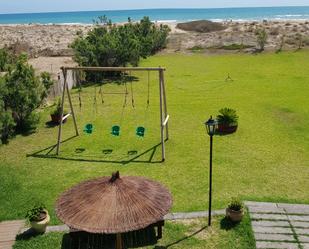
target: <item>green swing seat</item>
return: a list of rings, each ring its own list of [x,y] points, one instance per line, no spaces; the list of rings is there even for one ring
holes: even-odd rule
[[[115,136],[119,136],[120,134],[120,126],[116,125],[112,127],[112,129],[111,134]]]
[[[144,137],[145,133],[145,128],[141,126],[139,127],[137,127],[136,131],[136,135],[140,137]]]
[[[86,124],[84,128],[84,132],[88,134],[92,134],[94,128],[93,124]]]

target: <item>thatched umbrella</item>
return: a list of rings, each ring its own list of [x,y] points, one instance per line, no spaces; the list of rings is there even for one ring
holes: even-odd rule
[[[142,229],[163,219],[164,215],[166,215],[171,207],[172,203],[172,198],[170,192],[159,183],[142,177],[130,176],[119,177],[119,172],[113,173],[112,177],[103,177],[83,182],[63,193],[57,201],[56,208],[57,217],[71,228],[91,233],[117,234],[117,248],[121,248],[121,233]]]

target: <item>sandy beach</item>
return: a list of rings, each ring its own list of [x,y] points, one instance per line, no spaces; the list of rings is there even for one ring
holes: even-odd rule
[[[301,34],[303,47],[309,47],[309,21],[293,21],[274,21],[252,22],[234,22],[230,21],[221,23],[225,28],[224,30],[205,33],[186,31],[176,28],[177,23],[165,23],[171,27],[171,32],[169,36],[167,48],[162,53],[172,53],[176,52],[187,53],[194,51],[199,50],[205,53],[238,53],[240,50],[229,50],[225,47],[234,44],[243,44],[246,48],[240,52],[249,53],[254,51],[257,45],[255,31],[263,27],[268,32],[268,40],[265,48],[267,52],[277,50],[284,35],[284,44],[283,49],[288,50],[297,49],[299,45],[297,34]],[[85,35],[92,27],[92,25],[48,25],[30,24],[28,25],[0,25],[0,47],[8,46],[13,48],[17,52],[23,51],[28,53],[32,59],[30,62],[39,70],[46,70],[56,74],[58,68],[62,65],[72,65],[74,61],[70,58],[73,54],[68,45],[75,39],[77,34],[81,34]]]

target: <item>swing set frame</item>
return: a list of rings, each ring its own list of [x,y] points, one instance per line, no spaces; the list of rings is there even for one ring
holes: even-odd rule
[[[60,155],[60,150],[62,138],[62,128],[63,120],[71,116],[72,116],[75,130],[76,136],[80,136],[78,129],[74,109],[72,103],[71,97],[67,80],[67,71],[90,71],[101,72],[116,71],[120,72],[145,71],[147,72],[154,71],[158,72],[159,78],[159,82],[160,114],[160,131],[162,154],[162,162],[164,162],[166,158],[165,149],[165,143],[169,138],[169,131],[168,127],[169,117],[167,110],[166,91],[165,84],[164,73],[167,69],[160,67],[61,67],[62,72],[64,81],[63,85],[61,103],[61,121],[59,125],[57,144],[56,151],[56,155]],[[64,116],[64,104],[66,92],[67,92],[68,101],[69,101],[70,112]]]

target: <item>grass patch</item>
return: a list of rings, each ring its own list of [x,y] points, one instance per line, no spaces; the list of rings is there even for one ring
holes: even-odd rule
[[[101,104],[97,86],[97,113],[93,108],[94,87],[84,87],[82,94],[83,107],[79,109],[77,89],[72,91],[72,98],[75,108],[80,132],[86,123],[92,122],[95,126],[93,135],[82,134],[75,139],[72,118],[64,125],[62,151],[60,157],[55,157],[54,145],[57,139],[57,127],[51,127],[46,124],[50,119],[49,115],[51,108],[41,110],[41,123],[36,133],[26,136],[19,135],[8,144],[0,146],[0,220],[18,219],[23,218],[28,208],[32,207],[34,202],[44,202],[50,212],[53,224],[59,223],[54,212],[55,201],[62,192],[81,181],[95,177],[110,175],[113,171],[120,170],[120,175],[138,175],[158,180],[171,190],[173,197],[173,211],[195,211],[207,209],[208,190],[209,140],[203,123],[211,115],[216,115],[221,107],[235,108],[239,116],[239,128],[235,134],[227,136],[215,136],[214,141],[213,186],[213,209],[225,208],[232,196],[238,196],[244,200],[309,203],[309,198],[306,190],[309,189],[308,173],[309,155],[309,83],[309,52],[305,50],[296,53],[283,53],[277,54],[206,56],[201,54],[179,55],[158,55],[143,61],[141,66],[161,65],[167,68],[166,75],[168,110],[170,117],[170,139],[166,144],[167,161],[161,164],[160,136],[158,75],[150,74],[150,105],[147,109],[147,73],[138,72],[135,76],[140,79],[132,84],[135,102],[135,110],[131,105],[131,91],[129,86],[128,106],[123,110],[124,95],[104,95],[105,104]],[[104,92],[124,91],[123,85],[109,84],[104,86]],[[121,125],[121,135],[117,137],[110,136],[111,127],[116,124]],[[135,135],[136,126],[146,126],[145,138],[141,139]],[[228,73],[233,78],[233,82],[224,81]],[[137,154],[129,154],[128,151],[137,151]]]
[[[219,46],[209,47],[209,49],[215,49],[230,50],[241,50],[255,47],[251,45],[242,44],[238,44],[234,43],[232,44]]]
[[[197,46],[194,46],[188,49],[190,51],[195,53],[202,52],[206,49],[205,48],[201,46],[195,45]]]
[[[235,225],[232,224],[223,217],[215,217],[211,228],[206,227],[207,219],[201,219],[191,220],[180,222],[167,222],[163,230],[163,238],[156,243],[149,246],[142,246],[138,248],[158,249],[171,248],[185,248],[183,249],[198,248],[204,249],[217,248],[232,249],[236,248],[241,249],[255,248],[255,243],[248,215],[246,215],[241,223]],[[45,235],[36,237],[29,240],[18,240],[13,249],[52,249],[56,248],[71,249],[71,242],[67,235],[63,233],[51,233]]]

